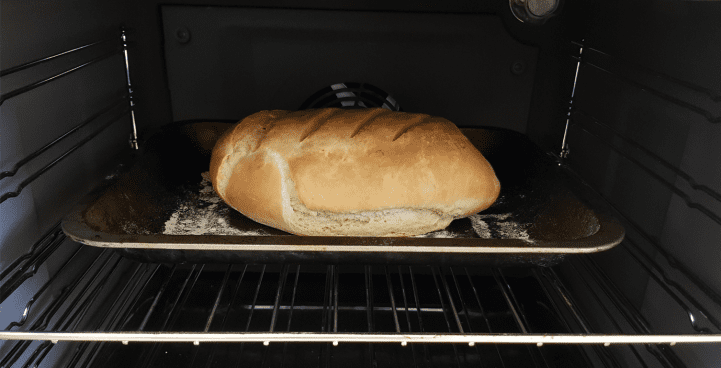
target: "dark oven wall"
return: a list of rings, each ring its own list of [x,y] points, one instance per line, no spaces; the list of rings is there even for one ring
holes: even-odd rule
[[[591,186],[597,189],[618,211],[616,215],[625,221],[626,237],[623,246],[598,255],[596,259],[657,331],[677,330],[694,333],[688,318],[668,319],[670,313],[685,314],[668,295],[661,283],[642,277],[646,272],[633,257],[642,257],[641,250],[660,265],[669,265],[664,277],[676,279],[683,273],[707,285],[718,295],[721,285],[719,241],[721,237],[721,83],[721,5],[717,2],[689,1],[642,1],[638,2],[585,0],[567,3],[568,36],[577,43],[569,48],[570,55],[580,56],[579,72],[568,133],[569,165]],[[690,367],[719,362],[717,353],[702,353],[701,348],[682,351]],[[705,300],[694,293],[691,282],[684,281],[674,285],[679,289]],[[601,315],[597,308],[591,315]],[[578,64],[568,56],[569,63]],[[598,307],[589,302],[591,310]]]
[[[41,237],[58,223],[88,191],[94,188],[107,175],[113,159],[120,153],[128,150],[128,138],[132,129],[129,116],[120,112],[128,107],[121,96],[127,92],[124,62],[120,52],[119,28],[128,15],[126,5],[119,1],[100,2],[81,0],[59,1],[3,1],[0,15],[1,35],[0,68],[4,71],[28,62],[102,40],[103,42],[71,54],[2,77],[2,104],[0,108],[0,165],[3,176],[0,188],[4,200],[0,204],[0,270],[6,271],[10,263],[31,248]],[[61,257],[53,257],[36,270],[39,276],[32,285],[24,284],[20,289],[29,294],[57,270]],[[90,61],[94,62],[24,93],[12,96],[13,92]],[[30,160],[23,160],[53,141],[57,142]],[[59,253],[66,254],[77,249],[73,244],[66,244]],[[1,318],[16,318],[15,312],[4,308]],[[97,139],[84,143],[85,138],[100,129]],[[94,114],[104,109],[106,113],[93,118]],[[44,174],[31,180],[42,169]],[[24,297],[17,292],[13,297]],[[6,176],[11,170],[15,174]]]
[[[548,146],[561,144],[563,106],[558,105],[559,93],[570,93],[570,85],[558,82],[572,80],[571,67],[557,62],[559,45],[564,44],[556,17],[542,26],[530,26],[517,21],[510,12],[507,1],[458,1],[445,2],[385,1],[360,1],[347,3],[311,1],[301,3],[237,1],[180,1],[171,6],[155,1],[134,2],[132,26],[138,33],[137,45],[131,57],[131,64],[138,86],[138,118],[147,127],[188,119],[239,119],[262,109],[299,109],[312,94],[335,83],[351,82],[370,83],[391,95],[404,111],[443,116],[462,126],[497,126],[531,134],[533,139]],[[528,132],[529,119],[537,126],[556,124],[551,128],[538,128]]]

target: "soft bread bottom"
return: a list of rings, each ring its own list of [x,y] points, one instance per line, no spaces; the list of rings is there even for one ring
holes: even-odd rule
[[[281,194],[284,219],[291,233],[319,236],[378,236],[382,237],[419,235],[447,227],[454,218],[442,215],[431,210],[422,209],[391,208],[374,211],[365,211],[354,213],[336,213],[324,211],[315,211],[308,208],[299,200],[295,184],[291,178],[288,162],[277,153],[269,150],[268,154],[279,171],[282,184]]]
[[[322,236],[371,236],[382,237],[415,236],[442,229],[448,226],[454,218],[441,212],[428,209],[398,208],[389,208],[373,211],[362,211],[354,213],[337,213],[325,211],[315,211],[305,206],[299,199],[295,184],[291,177],[288,162],[278,153],[268,149],[263,158],[258,157],[255,161],[261,166],[263,170],[273,171],[272,177],[280,178],[280,186],[270,184],[271,190],[281,189],[274,195],[280,197],[280,205],[282,209],[282,223],[268,219],[264,221],[264,216],[254,218],[258,222],[299,235]],[[229,168],[236,167],[237,171],[224,173],[224,180],[220,183],[219,188],[222,192],[226,192],[229,182],[233,181],[232,177],[236,175],[248,175],[252,170],[240,170],[234,163],[225,167]],[[249,208],[256,208],[264,207],[264,203],[247,203],[253,199],[246,197],[244,203]],[[232,161],[237,161],[242,156],[236,153],[226,158]],[[245,208],[237,208],[233,207],[243,214]]]

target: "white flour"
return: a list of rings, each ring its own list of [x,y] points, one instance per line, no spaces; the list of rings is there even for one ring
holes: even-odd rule
[[[454,233],[446,230],[438,230],[440,231],[436,231],[421,235],[413,236],[416,238],[459,238],[466,237],[468,236],[463,236],[463,234]]]
[[[190,190],[182,195],[183,200],[165,223],[163,234],[170,235],[229,235],[252,236],[266,236],[271,235],[262,230],[243,231],[228,224],[229,207],[224,205],[213,189],[207,173],[203,173],[203,179],[194,192]],[[520,239],[533,244],[526,230],[529,225],[507,220],[512,214],[477,214],[469,217],[474,231],[480,238],[489,239],[493,238],[493,230],[499,239]],[[415,236],[415,238],[469,238],[468,233],[459,233],[446,230],[440,230],[421,235]]]
[[[510,213],[504,214],[478,214],[469,216],[474,230],[479,237],[486,239],[493,238],[491,228],[499,235],[498,238],[503,239],[519,239],[531,243],[535,242],[529,238],[526,228],[530,225],[526,224],[521,224],[514,221],[505,221],[510,217]]]
[[[230,210],[227,206],[221,205],[222,200],[217,195],[213,189],[211,183],[207,177],[207,173],[203,173],[203,178],[197,190],[197,193],[185,193],[182,197],[187,199],[179,205],[165,224],[163,234],[170,235],[226,235],[259,236],[270,235],[262,230],[245,231],[232,227],[227,220],[228,214]],[[192,199],[197,198],[197,202]]]
[[[486,239],[490,239],[494,238],[492,230],[495,231],[497,239],[519,239],[531,243],[535,243],[530,238],[526,230],[529,224],[523,224],[513,221],[507,221],[511,216],[510,212],[505,214],[477,214],[468,217],[476,234],[481,238]],[[468,234],[453,232],[446,230],[440,230],[431,233],[415,236],[415,238],[468,238]]]

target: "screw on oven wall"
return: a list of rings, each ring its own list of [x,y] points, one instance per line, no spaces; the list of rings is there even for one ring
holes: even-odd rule
[[[184,27],[179,27],[181,28],[176,29],[175,36],[178,42],[182,44],[188,43],[191,39],[191,35],[188,29]]]
[[[522,74],[526,71],[526,66],[524,62],[522,61],[515,61],[511,66],[511,70],[513,74],[518,75]]]

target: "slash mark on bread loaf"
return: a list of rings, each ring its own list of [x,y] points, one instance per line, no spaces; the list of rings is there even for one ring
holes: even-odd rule
[[[262,143],[266,138],[267,137],[269,132],[273,127],[277,121],[278,120],[272,120],[268,123],[267,119],[266,121],[261,122],[262,126],[258,129],[260,130],[259,134],[260,136],[254,148],[251,152],[252,153],[256,152],[260,147]]]
[[[383,109],[379,109],[373,113],[368,115],[356,128],[349,138],[351,138],[355,137],[363,128],[370,124],[371,121],[382,114],[390,110]]]
[[[300,142],[302,142],[313,133],[320,129],[321,126],[327,123],[332,115],[336,114],[341,111],[330,110],[324,113],[317,117],[315,123],[311,125],[310,129],[307,130],[300,139]]]
[[[479,152],[469,152],[473,147],[453,123],[421,114],[409,114],[380,109],[362,112],[333,109],[302,112],[265,111],[246,117],[214,146],[210,169],[214,189],[227,204],[253,220],[294,234],[320,236],[413,236],[445,228],[453,219],[467,216],[485,209],[497,198],[500,188],[492,168]],[[334,193],[326,178],[320,176],[334,166],[347,167],[350,177],[337,177],[337,188],[357,186],[360,190]],[[348,203],[352,197],[371,187],[388,191],[388,200],[377,196],[368,203]],[[377,179],[401,171],[417,179],[386,186]],[[409,140],[393,144],[398,150],[391,150],[389,139],[397,140],[412,129]],[[323,156],[324,151],[333,148],[347,151],[345,155]],[[392,165],[378,165],[385,148]],[[426,171],[433,175],[429,185],[416,185],[418,180],[424,181]],[[298,144],[308,138],[319,141],[311,144]],[[408,156],[418,167],[406,167]],[[407,189],[410,193],[406,198],[399,192]],[[427,123],[433,123],[420,130],[414,128]],[[468,159],[459,161],[453,158],[462,156]],[[356,177],[363,177],[364,182],[357,182]],[[356,160],[355,165],[350,165],[349,161]]]
[[[404,127],[397,133],[396,134],[392,141],[396,141],[399,138],[404,134],[413,128],[423,124],[428,123],[432,119],[422,118],[419,121],[415,121]]]

